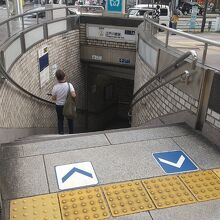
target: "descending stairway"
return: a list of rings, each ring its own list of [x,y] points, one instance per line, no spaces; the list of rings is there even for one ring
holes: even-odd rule
[[[173,124],[175,125],[145,128],[145,127],[110,130],[89,133],[68,135],[38,135],[32,136],[15,141],[14,143],[2,145],[1,150],[1,159],[0,163],[1,171],[1,183],[5,220],[9,220],[9,201],[13,199],[51,193],[60,191],[58,188],[55,167],[62,165],[90,161],[93,166],[100,185],[118,182],[137,180],[166,175],[153,157],[151,153],[169,151],[184,151],[200,169],[211,169],[220,167],[220,153],[216,147],[201,135],[184,124]],[[157,210],[115,218],[118,219],[135,220],[140,219],[153,220],[186,219],[182,214],[182,209],[188,212],[187,216],[197,210],[207,208],[207,215],[204,212],[196,213],[197,217],[191,219],[196,220],[211,219],[216,220],[219,215],[219,209],[215,208],[220,205],[220,199],[207,202],[184,206],[175,207],[174,212],[170,209]],[[171,215],[172,218],[166,217]],[[109,219],[116,219],[112,217]]]

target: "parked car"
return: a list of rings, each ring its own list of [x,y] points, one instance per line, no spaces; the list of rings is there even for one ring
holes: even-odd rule
[[[130,8],[128,11],[128,17],[131,18],[143,18],[145,12],[148,12],[150,18],[151,16],[152,18],[152,13],[156,8],[157,4],[141,4],[139,5],[135,5],[134,8]],[[169,6],[165,5],[160,5],[160,18],[159,22],[160,24],[165,26],[169,26],[170,14]]]
[[[179,8],[185,16],[186,15],[193,13],[192,12],[192,8],[193,6],[197,6],[198,8],[198,12],[197,14],[199,15],[203,15],[204,11],[204,7],[195,2],[185,2],[180,6],[179,7]]]

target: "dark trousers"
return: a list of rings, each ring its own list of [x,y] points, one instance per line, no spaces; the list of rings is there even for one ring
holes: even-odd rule
[[[58,132],[59,134],[63,134],[64,132],[64,123],[63,108],[65,106],[61,105],[56,105],[56,109],[58,121]],[[66,119],[68,120],[68,124],[69,134],[73,134],[73,120],[71,119]]]
[[[172,27],[173,29],[177,29],[177,23],[172,23]]]

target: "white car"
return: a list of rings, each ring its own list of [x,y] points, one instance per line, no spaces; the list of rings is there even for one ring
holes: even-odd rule
[[[157,5],[155,4],[141,4],[139,5],[135,5],[134,8],[130,8],[128,11],[128,17],[131,18],[143,18],[144,16],[145,12],[148,12],[150,18],[152,17],[152,13],[156,8]],[[165,26],[169,26],[170,17],[170,13],[169,6],[167,5],[159,5],[160,7],[160,17],[159,22],[160,24]]]

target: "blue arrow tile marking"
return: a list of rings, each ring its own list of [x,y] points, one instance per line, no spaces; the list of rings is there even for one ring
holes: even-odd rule
[[[176,173],[180,173],[185,172],[198,170],[198,168],[188,156],[182,151],[169,151],[167,152],[163,152],[153,153],[153,156],[157,162],[164,171],[164,172],[169,174]]]
[[[75,167],[69,171],[62,179],[63,184],[70,176],[71,176],[76,172],[81,173],[83,175],[87,176],[91,178],[93,178],[92,174],[83,170],[79,169]]]

